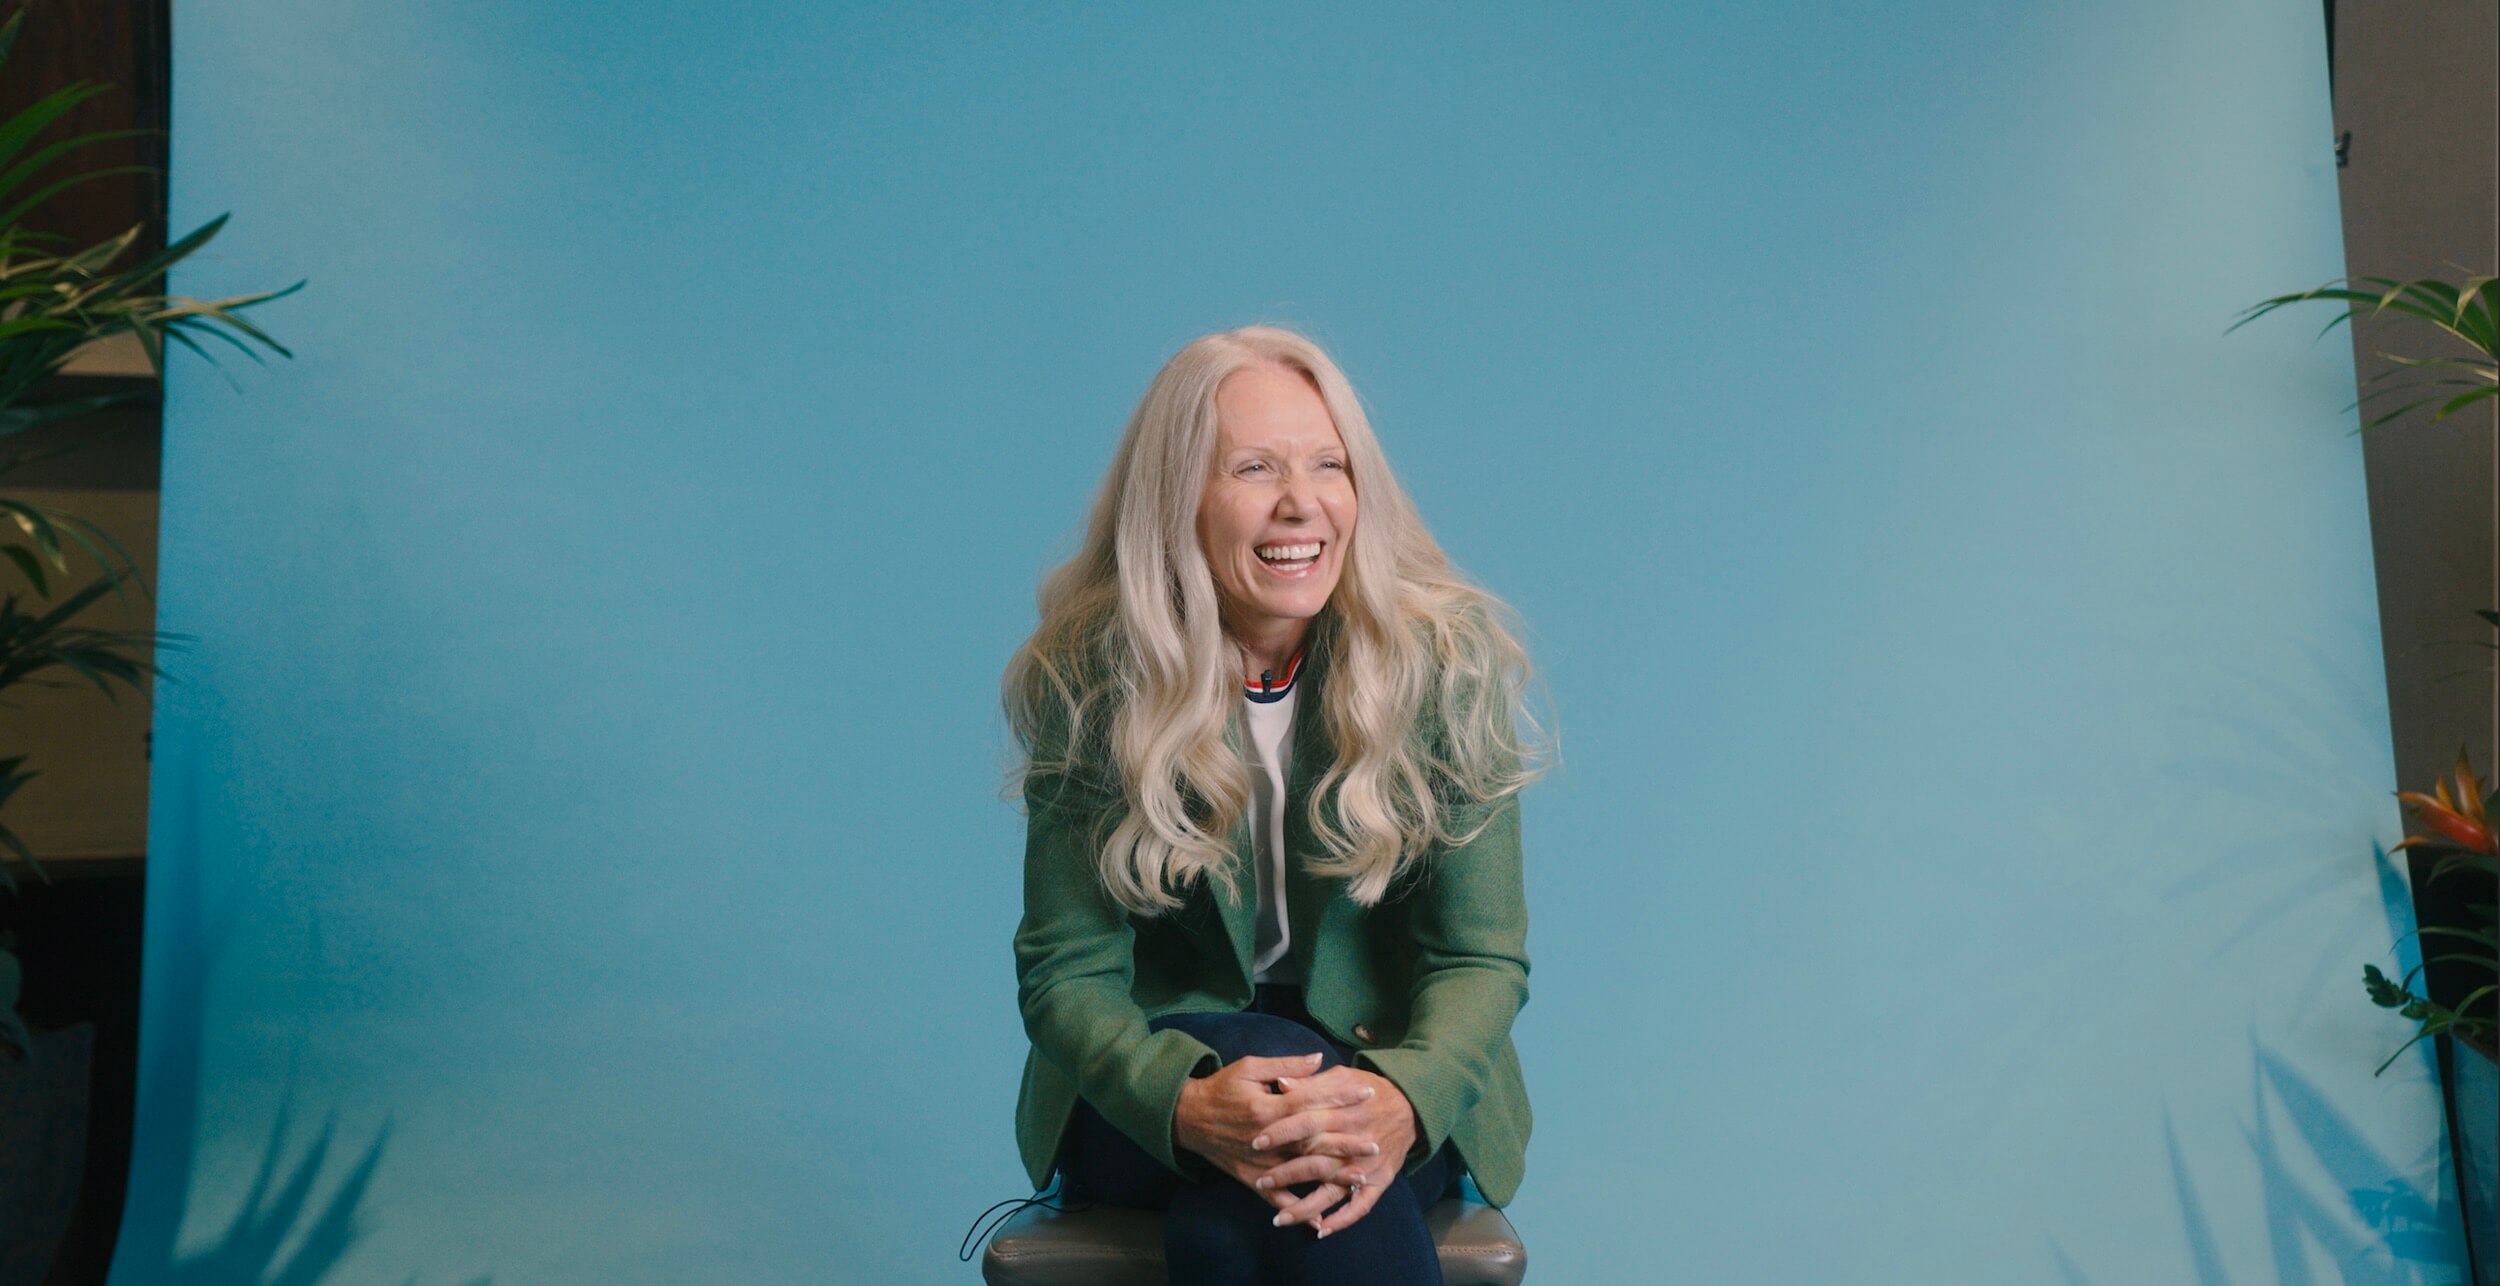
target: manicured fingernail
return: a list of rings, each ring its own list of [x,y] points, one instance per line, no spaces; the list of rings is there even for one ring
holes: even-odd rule
[[[1281,1212],[1272,1220],[1272,1226],[1286,1226],[1290,1221],[1290,1214],[1285,1212]]]
[[[1254,1150],[1264,1150],[1268,1148],[1270,1140],[1267,1136],[1260,1136],[1254,1139],[1253,1144]]]
[[[1331,1230],[1325,1227],[1320,1227],[1316,1234],[1316,1239],[1323,1239],[1328,1236]]]
[[[1375,1142],[1366,1144],[1366,1154],[1369,1155],[1378,1153],[1380,1149],[1378,1144]]]
[[[1266,1177],[1262,1177],[1256,1181],[1255,1186],[1259,1191],[1268,1191],[1272,1185],[1272,1179]]]
[[[1317,1062],[1322,1058],[1321,1054],[1315,1052],[1304,1056],[1306,1062]]]

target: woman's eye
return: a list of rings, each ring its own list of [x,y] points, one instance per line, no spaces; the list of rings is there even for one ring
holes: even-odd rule
[[[1346,467],[1342,461],[1331,459],[1321,461],[1322,467],[1342,470]]]

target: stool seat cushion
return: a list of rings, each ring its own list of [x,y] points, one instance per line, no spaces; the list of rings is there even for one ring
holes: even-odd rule
[[[991,1286],[1170,1286],[1162,1257],[1161,1212],[1098,1206],[1067,1213],[1033,1205],[1006,1221],[992,1238],[983,1257],[983,1280]],[[1445,1286],[1518,1286],[1524,1276],[1527,1253],[1499,1208],[1453,1196],[1435,1203],[1426,1214],[1439,1253]]]

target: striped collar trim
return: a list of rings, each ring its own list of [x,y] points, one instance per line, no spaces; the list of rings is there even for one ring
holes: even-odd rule
[[[1290,694],[1301,669],[1305,649],[1297,649],[1286,665],[1283,675],[1271,681],[1270,685],[1263,690],[1260,684],[1244,679],[1244,694],[1247,699],[1256,702],[1272,702],[1280,700]]]

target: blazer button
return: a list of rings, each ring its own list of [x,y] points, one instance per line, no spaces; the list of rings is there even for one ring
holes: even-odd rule
[[[1357,1040],[1368,1043],[1373,1041],[1374,1037],[1371,1031],[1366,1025],[1356,1024],[1352,1029],[1352,1033]]]

